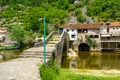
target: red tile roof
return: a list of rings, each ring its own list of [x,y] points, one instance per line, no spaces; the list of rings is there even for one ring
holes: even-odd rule
[[[62,25],[61,28],[68,28],[77,29],[75,28],[80,29],[99,29],[100,27],[100,25],[98,24],[69,24],[67,25]]]
[[[4,27],[0,27],[0,30],[6,30],[6,28]]]
[[[61,26],[61,28],[66,28],[79,29],[99,29],[100,28],[100,24],[96,24],[98,23],[94,24],[66,24]],[[109,27],[120,27],[120,22],[109,22]],[[104,22],[102,22],[101,24],[102,26],[106,26],[108,25]]]
[[[109,27],[120,27],[120,22],[110,22],[109,25]],[[107,26],[105,22],[104,23],[103,21],[102,26]]]

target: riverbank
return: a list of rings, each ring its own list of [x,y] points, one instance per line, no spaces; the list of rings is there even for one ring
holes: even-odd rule
[[[43,72],[41,72],[42,76],[41,75],[42,80],[51,80],[49,79],[54,80],[120,80],[120,70],[92,70],[78,69],[71,69],[73,70],[67,69],[60,69],[60,70],[54,67],[54,70],[52,66],[51,68],[49,67],[50,68],[47,67],[46,69],[42,70]],[[43,71],[46,70],[47,72]]]
[[[81,69],[77,70],[71,70],[67,69],[63,69],[61,70],[62,74],[61,75],[63,76],[60,76],[66,79],[60,79],[61,80],[84,80],[82,79],[87,80],[120,80],[120,71],[118,70],[79,70]],[[59,80],[59,79],[55,79],[58,80]]]

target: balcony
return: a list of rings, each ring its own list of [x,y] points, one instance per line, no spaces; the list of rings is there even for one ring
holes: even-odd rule
[[[120,39],[101,39],[101,42],[120,42]]]

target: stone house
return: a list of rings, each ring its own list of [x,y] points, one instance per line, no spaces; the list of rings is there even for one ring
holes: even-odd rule
[[[0,27],[0,43],[2,46],[5,41],[7,32],[7,28],[3,27]]]
[[[101,42],[101,46],[103,50],[116,50],[120,49],[120,22],[105,22],[107,23],[103,22],[102,22],[100,26]]]
[[[75,50],[81,50],[86,51],[87,50],[91,50],[92,48],[89,44],[87,39],[88,35],[90,39],[95,41],[96,43],[96,45],[99,45],[99,47],[96,46],[96,48],[101,48],[100,47],[100,27],[99,24],[67,24],[69,25],[64,25],[59,29],[65,31],[66,31],[69,35],[71,41],[70,42]]]

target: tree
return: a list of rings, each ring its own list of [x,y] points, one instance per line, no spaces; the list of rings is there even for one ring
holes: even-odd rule
[[[77,19],[79,22],[85,22],[86,20],[86,19],[82,14],[78,14]]]
[[[98,46],[97,45],[96,41],[91,39],[90,36],[85,37],[87,38],[88,44],[89,46],[94,48]]]
[[[15,25],[17,26],[13,26],[11,30],[10,36],[12,40],[17,41],[19,47],[20,46],[22,49],[22,45],[25,38],[25,30],[23,26],[21,26]]]
[[[24,44],[28,45],[28,47],[30,47],[34,45],[34,41],[36,36],[36,33],[32,33],[34,32],[31,30],[30,31],[26,31],[26,33],[24,37]]]

